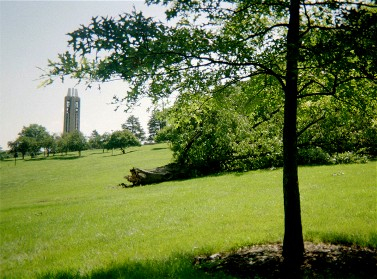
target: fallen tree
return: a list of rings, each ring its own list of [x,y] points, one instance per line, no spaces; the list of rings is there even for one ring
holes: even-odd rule
[[[172,163],[164,166],[153,169],[146,170],[137,168],[132,168],[130,171],[131,174],[125,177],[128,181],[132,183],[132,187],[136,186],[152,184],[159,183],[172,180],[183,179],[189,177],[189,172],[184,168],[177,164]],[[122,183],[119,185],[126,187],[131,187]]]

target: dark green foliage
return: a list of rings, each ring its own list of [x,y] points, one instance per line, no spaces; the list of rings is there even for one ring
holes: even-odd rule
[[[61,134],[63,135],[59,136],[56,138],[57,152],[64,153],[65,151],[66,155],[69,150],[68,141],[68,135],[67,133],[65,134]]]
[[[22,131],[19,133],[19,137],[13,142],[8,142],[8,145],[13,153],[18,153],[18,152],[22,154],[22,159],[28,153],[33,157],[37,156],[40,152],[42,148],[46,149],[48,155],[50,150],[53,146],[53,139],[51,135],[47,132],[46,128],[40,125],[36,124],[32,124],[27,127],[23,127]]]
[[[275,167],[282,167],[282,133],[281,129],[283,113],[280,104],[278,89],[275,83],[259,76],[246,83],[240,83],[236,86],[231,87],[226,91],[205,95],[191,95],[187,98],[182,94],[174,106],[165,112],[170,124],[157,134],[156,138],[170,141],[176,160],[184,165],[188,165],[198,173],[204,173],[231,170],[244,170]],[[369,156],[375,156],[377,131],[377,105],[374,96],[375,89],[365,86],[364,93],[359,97],[360,103],[368,103],[368,110],[357,104],[351,104],[345,105],[337,99],[329,97],[317,98],[313,97],[306,99],[299,103],[298,109],[300,114],[298,125],[298,162],[303,165],[324,164],[330,164],[338,160],[334,159],[339,153],[352,152]],[[349,160],[354,163],[359,160]]]
[[[157,143],[169,142],[173,142],[174,140],[174,130],[172,126],[165,126],[165,127],[157,132],[153,139]]]
[[[315,165],[328,164],[330,161],[330,155],[318,147],[308,147],[310,148],[303,149],[299,149],[298,152],[298,160],[299,164],[304,165]]]
[[[101,135],[96,131],[98,130],[93,130],[89,138],[88,143],[89,147],[93,149],[102,149],[102,139]]]
[[[4,160],[12,157],[11,154],[3,150],[2,149],[0,146],[0,160],[2,161]],[[17,155],[18,157],[18,154]]]
[[[87,142],[85,137],[81,132],[77,131],[73,131],[73,132],[67,134],[67,138],[66,138],[69,152],[70,151],[77,151],[79,152],[79,156],[81,156],[81,151],[87,149]]]
[[[160,132],[166,125],[166,119],[165,121],[159,110],[154,110],[151,117],[148,122],[148,130],[149,134],[148,141],[163,142],[168,140],[162,136],[162,134],[157,137],[157,136]]]
[[[259,83],[243,83],[226,91],[216,92],[206,95],[196,95],[190,94],[188,99],[185,94],[179,98],[175,106],[166,112],[169,125],[156,136],[162,136],[170,140],[174,154],[178,162],[204,173],[228,170],[239,170],[260,168],[281,165],[281,126],[281,112],[279,103],[279,95],[275,92],[271,83],[265,85],[265,79],[262,77],[258,79]],[[261,96],[266,95],[272,96],[269,102]]]
[[[120,125],[122,126],[122,129],[130,131],[139,141],[141,141],[145,140],[145,133],[142,127],[138,118],[132,115],[131,115],[124,124]]]
[[[105,149],[108,141],[110,137],[110,134],[106,132],[105,133],[101,135],[95,130],[94,129],[91,135],[90,135],[88,143],[89,147],[89,148],[96,149]]]
[[[81,132],[77,131],[74,131],[70,133],[65,133],[60,136],[55,138],[55,144],[56,152],[66,153],[70,151],[78,151],[80,157],[81,155],[81,151],[86,150],[89,146],[87,141],[85,137]]]
[[[44,143],[45,152],[47,156],[47,158],[50,154],[51,153],[56,153],[57,144],[56,143],[56,139],[54,135],[48,135],[45,140]]]

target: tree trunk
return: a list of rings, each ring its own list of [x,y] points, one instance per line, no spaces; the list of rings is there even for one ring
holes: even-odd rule
[[[285,274],[292,278],[299,276],[299,270],[303,257],[304,248],[301,219],[300,200],[298,177],[297,154],[297,108],[298,86],[298,68],[299,46],[300,42],[299,31],[300,18],[299,13],[299,0],[290,0],[290,16],[288,33],[287,38],[287,55],[286,78],[285,96],[284,117],[283,140],[284,163],[283,176],[284,209],[285,217],[285,229],[283,247]]]
[[[149,170],[145,170],[137,168],[130,169],[131,175],[124,177],[135,186],[151,184],[160,183],[162,182],[174,180],[186,178],[188,177],[188,171],[179,165],[173,163],[168,165]]]

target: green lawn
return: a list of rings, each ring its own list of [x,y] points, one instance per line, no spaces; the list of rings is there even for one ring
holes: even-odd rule
[[[192,259],[196,255],[234,249],[245,245],[282,241],[283,225],[282,171],[278,169],[226,174],[126,189],[117,186],[132,167],[152,168],[171,162],[171,153],[166,145],[153,145],[129,149],[125,155],[105,153],[99,150],[83,152],[81,159],[74,154],[22,161],[18,159],[16,167],[13,160],[0,162],[0,221],[0,273],[2,278],[79,278],[83,277],[100,278],[211,278],[192,267]],[[365,164],[307,167],[299,168],[304,235],[305,240],[341,243],[353,243],[377,248],[377,205],[376,161]]]

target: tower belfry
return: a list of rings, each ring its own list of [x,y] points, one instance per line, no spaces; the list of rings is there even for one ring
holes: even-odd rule
[[[78,93],[77,89],[72,88],[68,88],[68,93],[64,100],[64,124],[63,133],[69,133],[75,131],[75,130],[80,131],[80,98],[78,97]]]

